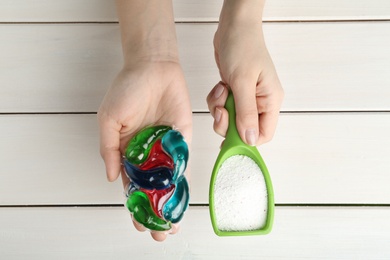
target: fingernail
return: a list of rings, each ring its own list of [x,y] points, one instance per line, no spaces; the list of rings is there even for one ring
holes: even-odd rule
[[[250,146],[255,146],[256,144],[257,139],[256,137],[256,133],[255,129],[247,129],[245,133],[245,136],[247,144],[252,145]]]
[[[218,108],[216,108],[215,111],[215,119],[216,123],[219,123],[221,119],[222,115],[222,111]]]
[[[214,98],[217,99],[221,96],[224,90],[224,87],[220,84],[216,85],[218,86],[215,90],[214,94]]]

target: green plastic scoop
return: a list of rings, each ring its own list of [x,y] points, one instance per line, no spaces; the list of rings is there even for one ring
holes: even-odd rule
[[[267,169],[265,164],[256,147],[245,144],[240,137],[236,127],[236,115],[233,95],[230,91],[225,106],[229,114],[229,124],[226,136],[214,166],[210,182],[209,197],[209,207],[212,224],[215,233],[219,236],[234,236],[257,235],[267,234],[271,231],[273,223],[274,213],[274,200],[272,183]],[[258,229],[250,230],[220,230],[218,227],[218,221],[215,210],[214,192],[218,173],[221,166],[227,159],[235,155],[243,155],[247,156],[257,164],[263,175],[267,192],[267,212],[265,224]],[[226,208],[232,202],[226,201]]]

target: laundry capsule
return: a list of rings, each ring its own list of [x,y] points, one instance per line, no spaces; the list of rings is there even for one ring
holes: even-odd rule
[[[188,207],[189,199],[189,188],[188,183],[184,175],[189,157],[188,146],[180,132],[168,126],[160,125],[145,128],[136,134],[129,142],[126,148],[124,156],[122,160],[126,175],[131,182],[126,194],[127,198],[125,205],[132,215],[133,219],[148,229],[156,231],[169,231],[172,227],[172,223],[176,223],[180,221]]]

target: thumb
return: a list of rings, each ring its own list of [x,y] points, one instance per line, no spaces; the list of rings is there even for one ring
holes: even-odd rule
[[[236,115],[236,123],[238,132],[242,140],[249,145],[255,146],[258,140],[259,134],[258,113],[256,99],[256,81],[247,80],[243,79],[243,80],[236,81],[237,83],[231,87],[233,94],[235,103]]]
[[[107,179],[111,182],[116,180],[119,176],[121,164],[121,154],[119,149],[120,143],[120,135],[119,131],[120,127],[118,124],[114,126],[112,122],[108,121],[100,122],[100,152],[106,166]]]

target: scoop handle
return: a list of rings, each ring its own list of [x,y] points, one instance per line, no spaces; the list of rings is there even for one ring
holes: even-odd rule
[[[225,108],[227,109],[229,116],[229,124],[225,140],[223,146],[225,147],[229,147],[242,145],[246,146],[246,145],[242,140],[238,132],[236,125],[236,114],[234,98],[233,93],[229,90],[228,98],[227,99],[225,104]]]

